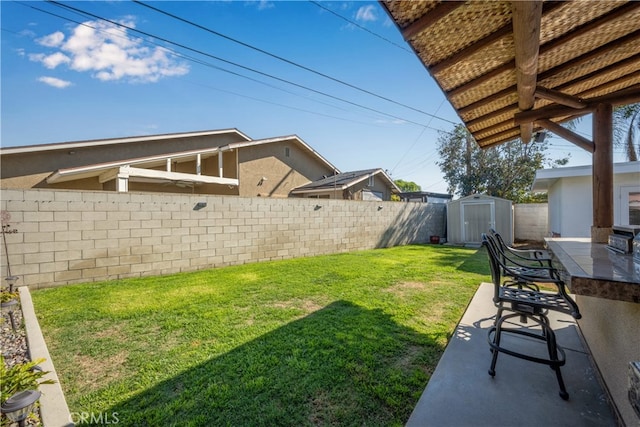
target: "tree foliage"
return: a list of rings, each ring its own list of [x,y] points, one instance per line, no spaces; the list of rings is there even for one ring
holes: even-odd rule
[[[547,200],[544,195],[534,195],[529,190],[533,182],[536,170],[549,166],[559,166],[568,163],[568,158],[552,161],[546,156],[547,142],[524,144],[517,140],[486,149],[481,149],[464,126],[458,125],[451,133],[442,133],[438,140],[438,150],[441,161],[437,162],[448,184],[448,192],[462,197],[474,194],[483,194],[508,199],[518,203],[534,202]]]
[[[414,192],[421,191],[421,186],[416,183],[412,181],[405,181],[401,179],[398,179],[394,180],[395,184],[400,188],[402,192]]]
[[[616,108],[613,114],[614,142],[616,145],[624,147],[627,160],[632,161],[637,161],[640,155],[640,142],[638,136],[640,133],[640,103],[636,103]]]

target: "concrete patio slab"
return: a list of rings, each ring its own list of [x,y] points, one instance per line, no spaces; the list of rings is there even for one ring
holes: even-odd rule
[[[558,395],[559,389],[555,374],[548,366],[531,362],[500,353],[498,359],[494,379],[488,373],[492,357],[487,340],[487,333],[495,319],[496,309],[492,301],[493,285],[484,283],[479,288],[467,309],[418,403],[407,423],[409,427],[426,426],[520,426],[555,426],[562,427],[617,426],[616,419],[598,379],[588,351],[584,346],[575,322],[572,317],[558,313],[549,313],[550,325],[556,333],[558,344],[564,348],[566,353],[566,364],[561,369],[570,400],[564,401]],[[504,343],[519,351],[544,354],[546,348],[543,343],[524,337],[510,337],[508,342],[505,335]]]

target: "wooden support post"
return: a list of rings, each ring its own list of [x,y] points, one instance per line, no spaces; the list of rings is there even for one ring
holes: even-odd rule
[[[512,6],[513,33],[515,45],[515,63],[518,100],[518,106],[521,111],[531,110],[534,106],[535,98],[540,40],[540,35],[542,8],[542,1],[513,1]],[[533,124],[529,122],[520,124],[521,139],[526,145],[531,141]]]
[[[613,108],[611,104],[598,104],[593,115],[593,134],[595,147],[593,158],[592,180],[593,184],[593,224],[591,230],[591,239],[593,243],[607,243],[608,235],[612,233],[613,219]]]

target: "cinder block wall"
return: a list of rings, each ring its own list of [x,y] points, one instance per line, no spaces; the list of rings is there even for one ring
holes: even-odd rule
[[[545,237],[549,237],[548,220],[548,204],[544,203],[536,203],[532,204],[514,204],[514,238],[517,240],[524,240],[543,241]]]
[[[10,228],[19,230],[14,234],[6,234],[11,273],[20,277],[18,285],[27,285],[33,289],[76,283],[165,274],[254,262],[428,242],[431,235],[444,236],[445,204],[345,201],[341,200],[248,198],[231,196],[200,196],[141,193],[81,192],[65,190],[29,190],[2,190],[0,208],[10,215]],[[0,281],[7,275],[5,250],[2,244]],[[207,204],[203,209],[194,209],[199,201]]]

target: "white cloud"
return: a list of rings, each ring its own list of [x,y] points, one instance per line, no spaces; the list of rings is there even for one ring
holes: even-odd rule
[[[378,18],[376,14],[375,7],[372,5],[368,5],[364,6],[361,6],[358,10],[356,14],[356,21],[363,21],[367,22],[372,21],[376,21]]]
[[[57,47],[61,45],[65,37],[63,33],[58,31],[51,34],[35,40],[37,43],[43,46],[50,47]]]
[[[80,72],[91,72],[93,77],[103,81],[125,80],[131,82],[155,82],[163,77],[184,75],[189,72],[188,66],[172,58],[168,50],[161,47],[150,48],[143,45],[143,40],[130,36],[125,30],[109,23],[93,21],[75,27],[68,37],[59,31],[36,40],[40,45],[60,49],[51,54],[32,54],[28,57],[34,61],[41,62],[45,67],[52,69],[62,64],[66,64],[70,69]],[[123,24],[133,28],[136,24],[129,18]]]
[[[37,80],[48,85],[58,88],[65,88],[71,85],[72,83],[68,81],[60,79],[53,77],[44,76],[37,79]]]
[[[38,54],[30,54],[29,59],[35,62],[41,62],[45,67],[49,69],[53,69],[61,64],[70,62],[70,58],[60,52],[57,52],[50,55]]]
[[[251,0],[253,1],[247,1],[245,2],[245,6],[257,6],[258,11],[259,10],[263,10],[270,9],[275,7],[275,5],[272,1],[266,0],[259,0],[255,1]]]

